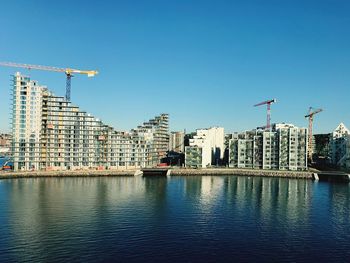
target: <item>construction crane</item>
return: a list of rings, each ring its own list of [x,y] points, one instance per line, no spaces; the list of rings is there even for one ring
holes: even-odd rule
[[[308,137],[308,159],[312,161],[312,135],[313,121],[314,115],[315,115],[323,111],[324,110],[320,109],[322,108],[313,110],[313,109],[311,106],[307,115],[305,115],[305,118],[309,118],[309,122]]]
[[[254,105],[254,107],[260,106],[263,105],[265,105],[266,103],[267,107],[267,120],[266,129],[270,129],[271,127],[270,123],[271,119],[271,104],[277,102],[277,100],[275,99],[270,99],[272,100],[268,100]]]
[[[48,66],[44,66],[27,64],[23,64],[8,62],[0,62],[0,66],[14,67],[21,68],[25,68],[30,70],[32,69],[49,71],[60,72],[64,72],[66,75],[66,93],[65,97],[67,101],[70,101],[71,97],[71,79],[73,76],[73,74],[84,74],[88,76],[88,77],[92,77],[99,73],[97,72],[99,71],[91,70],[81,70],[69,68],[60,68]]]

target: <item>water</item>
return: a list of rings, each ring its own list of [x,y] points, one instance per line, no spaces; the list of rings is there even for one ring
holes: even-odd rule
[[[348,184],[333,184],[303,180],[217,176],[209,177],[136,178],[132,177],[96,178],[49,178],[6,180],[0,181],[0,262],[32,261],[37,262],[95,262],[118,261],[131,262],[135,261],[158,262],[224,262],[243,261],[258,262],[308,261],[317,262],[344,261],[348,262],[350,254],[350,189]]]

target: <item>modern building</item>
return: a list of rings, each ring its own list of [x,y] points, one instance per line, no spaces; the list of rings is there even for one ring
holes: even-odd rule
[[[11,141],[11,135],[9,134],[0,134],[0,156],[7,155],[10,153]]]
[[[195,134],[192,139],[189,139],[189,146],[185,146],[185,165],[188,167],[207,167],[213,165],[220,165],[223,159],[225,147],[224,146],[224,128],[220,127],[212,127],[207,129],[197,129]]]
[[[227,133],[226,135],[225,133],[224,142],[224,148],[225,148],[224,152],[223,165],[228,166],[229,160],[229,145],[230,141],[233,137],[233,134],[231,133]]]
[[[316,143],[313,143],[313,154],[315,158],[325,158],[329,157],[329,154],[330,150],[329,150],[331,134],[329,133],[325,134],[317,134],[313,135],[314,141]]]
[[[232,137],[229,142],[229,166],[239,168],[251,168],[262,169],[263,165],[263,157],[262,152],[263,146],[262,131],[251,130],[253,131],[247,131],[240,133],[236,133],[232,134]]]
[[[283,124],[274,124],[271,130],[258,130],[246,131],[242,133],[235,133],[233,134],[229,144],[229,166],[239,168],[264,169],[295,170],[303,170],[307,169],[307,128],[298,128],[291,124]]]
[[[156,116],[155,118],[143,123],[144,124],[140,125],[135,129],[131,130],[132,139],[133,145],[145,145],[147,150],[147,154],[143,156],[144,160],[148,160],[146,162],[147,166],[153,166],[159,163],[161,159],[165,157],[168,150],[169,140],[169,123],[168,114],[161,114],[160,116]]]
[[[299,128],[291,124],[277,124],[273,127],[277,133],[278,146],[279,148],[278,154],[279,164],[277,169],[286,170],[307,170],[307,141],[308,133],[306,128]]]
[[[11,143],[11,135],[6,133],[2,133],[1,135],[0,133],[0,146],[3,147],[10,147]]]
[[[184,153],[184,149],[185,147],[184,145],[185,133],[181,131],[176,131],[178,132],[172,132],[170,133],[169,146],[169,151],[177,152],[180,153]]]
[[[336,166],[348,169],[350,169],[350,132],[348,128],[342,123],[341,122],[331,134],[329,149],[330,159],[331,159],[331,163]]]
[[[169,143],[168,130],[168,114],[162,114],[147,122],[130,132],[118,131],[105,124],[99,119],[82,110],[63,97],[56,96],[45,87],[17,72],[13,77],[12,100],[12,151],[15,170],[38,170],[42,169],[51,170],[82,169],[112,169],[151,166],[156,165],[165,154]]]

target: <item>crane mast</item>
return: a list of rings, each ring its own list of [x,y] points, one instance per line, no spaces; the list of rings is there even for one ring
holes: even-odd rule
[[[71,97],[71,79],[73,76],[73,74],[84,74],[88,76],[88,77],[92,77],[99,73],[95,70],[81,70],[69,68],[60,68],[56,67],[46,66],[27,64],[22,64],[10,62],[0,62],[0,66],[12,67],[23,68],[30,70],[33,69],[37,70],[41,70],[57,72],[62,72],[66,74],[66,92],[65,97],[67,101],[70,101]]]
[[[312,140],[313,136],[313,121],[314,115],[315,115],[323,111],[322,109],[318,109],[314,110],[313,109],[311,106],[307,115],[304,117],[309,119],[308,137],[308,158],[312,163],[312,155],[313,151],[312,150],[313,144]]]
[[[264,101],[260,103],[254,105],[254,107],[260,106],[263,105],[267,105],[267,120],[266,129],[271,129],[271,104],[277,102],[277,100],[276,99],[272,99],[270,100]]]

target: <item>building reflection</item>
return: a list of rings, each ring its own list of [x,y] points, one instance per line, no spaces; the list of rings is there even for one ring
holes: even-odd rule
[[[309,218],[312,196],[312,188],[313,182],[309,180],[302,180],[279,178],[248,177],[232,176],[225,177],[221,176],[205,176],[197,178],[189,178],[185,180],[186,197],[190,199],[197,199],[203,213],[211,213],[224,204],[232,206],[236,214],[248,216],[253,215],[263,225],[270,225],[274,223],[276,217],[294,224],[303,222]]]
[[[331,221],[335,223],[333,229],[334,233],[340,236],[343,234],[343,230],[342,226],[350,224],[350,216],[349,212],[350,206],[350,188],[348,183],[334,183],[329,185],[329,202],[328,206],[331,214]]]
[[[6,203],[2,211],[6,212],[6,220],[2,220],[10,238],[6,240],[5,246],[21,248],[21,253],[16,253],[16,261],[29,260],[35,251],[52,257],[64,252],[56,250],[62,244],[70,244],[74,251],[74,244],[84,244],[88,249],[98,242],[102,250],[109,244],[113,244],[114,240],[128,240],[132,234],[135,241],[140,233],[152,238],[176,235],[187,235],[192,231],[199,236],[203,233],[215,233],[216,229],[224,229],[221,224],[226,224],[228,229],[237,225],[261,230],[261,237],[267,236],[274,232],[276,227],[284,227],[283,236],[301,232],[292,230],[310,231],[314,229],[303,229],[304,224],[313,227],[314,220],[329,212],[334,232],[341,236],[345,226],[349,224],[350,190],[347,184],[316,183],[310,180],[235,176],[189,177],[153,178],[128,177],[108,178],[60,178],[13,180],[1,182],[2,196]]]
[[[117,219],[120,214],[125,218],[134,216],[135,212],[131,209],[127,209],[137,200],[144,200],[145,190],[145,184],[142,178],[124,177],[116,180],[108,178],[60,178],[38,179],[14,180],[8,182],[9,220],[8,226],[11,237],[9,247],[23,247],[22,252],[16,256],[21,257],[15,260],[29,260],[34,251],[41,251],[46,255],[57,251],[53,244],[58,246],[63,243],[74,240],[87,241],[91,242],[99,229],[108,229],[112,231],[114,227],[127,223]],[[48,237],[54,238],[51,242],[47,242]],[[104,225],[99,227],[98,224]]]

